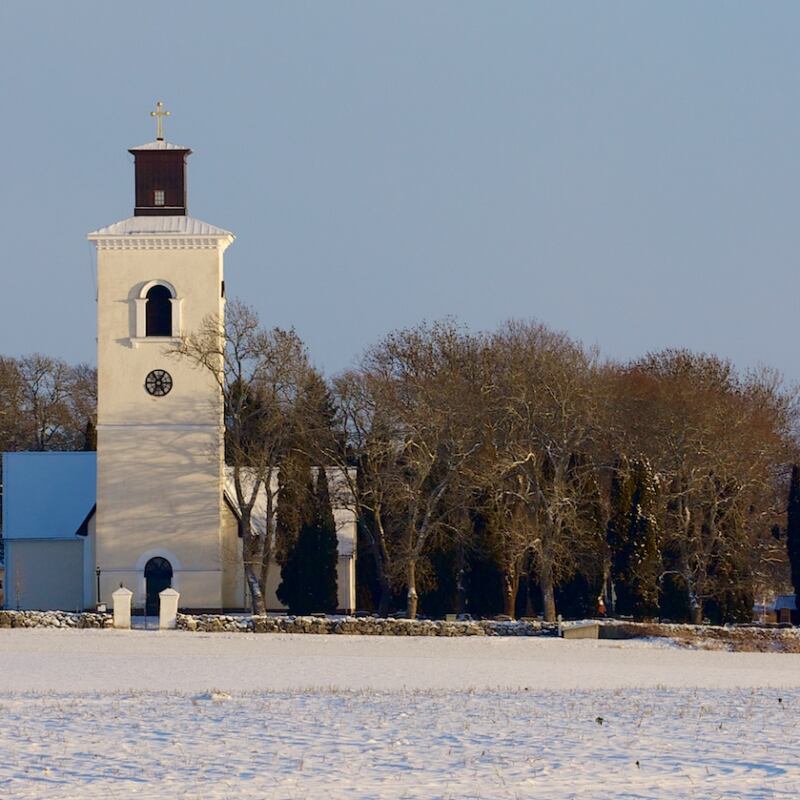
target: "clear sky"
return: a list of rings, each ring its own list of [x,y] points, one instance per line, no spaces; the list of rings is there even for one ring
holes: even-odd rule
[[[0,158],[0,220],[4,254],[0,300],[0,354],[40,351],[75,361],[95,359],[94,257],[85,233],[133,214],[133,168],[127,148],[155,138],[149,112],[160,98],[171,112],[166,138],[190,146],[189,213],[238,234],[226,257],[227,291],[257,307],[265,323],[297,327],[317,363],[330,374],[351,364],[364,347],[391,329],[452,314],[474,329],[491,328],[504,319],[535,317],[620,359],[672,345],[716,352],[744,367],[766,362],[799,381],[798,281],[800,188],[800,4],[789,2],[415,2],[54,2],[0,1]]]

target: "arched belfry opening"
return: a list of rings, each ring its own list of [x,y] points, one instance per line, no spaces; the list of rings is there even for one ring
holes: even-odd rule
[[[158,284],[150,288],[146,295],[146,336],[160,336],[165,337],[172,336],[172,294],[166,286]]]
[[[154,557],[149,560],[145,566],[144,572],[146,588],[146,615],[151,616],[159,615],[160,602],[159,593],[164,590],[171,587],[173,574],[172,566],[168,560],[162,557]]]

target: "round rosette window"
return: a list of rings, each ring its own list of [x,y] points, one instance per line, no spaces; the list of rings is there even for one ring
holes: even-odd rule
[[[146,391],[151,395],[158,397],[164,396],[171,391],[173,384],[172,378],[170,374],[164,370],[159,369],[151,371],[146,377],[145,382]]]

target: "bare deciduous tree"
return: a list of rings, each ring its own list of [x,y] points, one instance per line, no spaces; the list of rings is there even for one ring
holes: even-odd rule
[[[391,598],[394,571],[390,541],[391,518],[389,512],[396,471],[399,467],[399,452],[395,427],[385,409],[380,406],[380,394],[372,391],[373,383],[365,372],[351,370],[336,377],[333,382],[333,399],[337,408],[336,429],[337,434],[333,439],[317,438],[321,463],[328,463],[337,467],[342,480],[331,488],[338,504],[351,507],[362,523],[376,571],[380,594],[377,611],[380,616],[386,616]]]
[[[294,415],[299,393],[308,376],[309,368],[305,347],[295,332],[278,328],[263,329],[253,308],[233,300],[227,307],[224,323],[214,316],[206,318],[198,330],[184,337],[172,353],[208,371],[217,383],[222,397],[224,415],[226,463],[231,467],[242,536],[244,570],[254,614],[266,614],[265,589],[272,552],[275,511],[275,499],[271,488],[282,458],[295,432]],[[257,500],[262,490],[266,497],[266,518],[263,525],[254,526],[253,515]]]
[[[72,366],[61,360],[38,354],[17,359],[0,358],[0,441],[4,450],[79,450],[84,444],[86,425],[95,420],[97,397],[96,369],[84,364]]]
[[[776,470],[789,459],[794,400],[783,388],[777,375],[766,370],[739,377],[729,362],[708,355],[679,350],[669,350],[648,355],[619,372],[614,401],[619,415],[617,427],[628,452],[645,454],[660,475],[665,505],[662,510],[665,547],[675,556],[666,571],[677,574],[686,586],[693,622],[703,621],[705,602],[729,587],[719,585],[721,575],[730,583],[730,575],[718,568],[721,561],[730,564],[734,552],[748,560],[747,568],[755,566],[760,531],[768,530],[774,515],[769,498],[775,494]]]
[[[407,593],[407,616],[415,618],[418,605],[418,565],[436,533],[444,530],[453,516],[453,508],[467,504],[466,464],[480,448],[480,434],[472,419],[472,403],[481,393],[479,365],[479,341],[448,321],[393,333],[368,352],[362,365],[376,408],[381,408],[387,441],[396,447],[394,460],[389,453],[384,463],[385,497],[393,524],[387,540],[394,564],[400,570]]]
[[[485,466],[485,479],[497,507],[514,510],[502,512],[508,519],[505,547],[510,548],[505,560],[516,565],[524,555],[530,552],[541,591],[545,620],[555,620],[555,586],[573,572],[582,551],[596,546],[600,531],[591,511],[596,495],[596,470],[592,457],[599,444],[600,419],[596,380],[596,357],[562,334],[556,333],[539,324],[511,322],[490,338],[495,379],[483,439],[491,454]],[[512,569],[507,580],[514,581]]]

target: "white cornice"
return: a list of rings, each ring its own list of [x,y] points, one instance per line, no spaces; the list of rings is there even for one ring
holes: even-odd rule
[[[128,234],[123,236],[107,235],[91,235],[87,237],[96,244],[98,250],[181,250],[218,249],[224,252],[234,239],[233,235],[187,236],[132,235]]]

